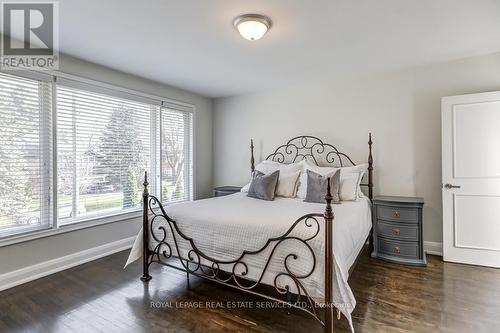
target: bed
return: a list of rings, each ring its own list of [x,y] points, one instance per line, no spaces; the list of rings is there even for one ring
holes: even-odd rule
[[[367,183],[361,184],[368,188],[368,195],[355,201],[347,201],[333,206],[329,182],[326,195],[326,204],[305,202],[301,199],[277,197],[274,201],[255,200],[244,193],[171,205],[165,208],[157,198],[148,193],[147,174],[144,183],[143,227],[134,244],[127,264],[143,256],[143,282],[150,281],[149,266],[156,263],[186,272],[188,280],[193,275],[266,298],[304,311],[316,319],[324,328],[325,332],[332,332],[335,309],[347,318],[352,328],[351,315],[355,305],[355,299],[347,282],[348,277],[367,240],[371,241],[371,200],[373,193],[373,174],[372,141],[370,133],[369,140]],[[294,137],[271,154],[265,159],[282,163],[292,163],[306,158],[318,165],[332,165],[341,167],[355,164],[348,156],[333,146],[311,136]],[[253,141],[251,147],[251,172],[255,171],[253,148]],[[260,286],[272,286],[262,292]]]

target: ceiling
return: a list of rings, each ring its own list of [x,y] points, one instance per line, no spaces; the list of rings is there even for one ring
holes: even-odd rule
[[[333,79],[348,76],[387,71],[500,51],[500,0],[368,0],[196,0],[62,0],[60,4],[60,52],[122,71],[203,94],[210,97],[217,97],[248,93],[296,82],[327,77]],[[240,14],[253,12],[267,15],[273,20],[273,27],[261,40],[253,42],[243,39],[232,27],[232,19]]]

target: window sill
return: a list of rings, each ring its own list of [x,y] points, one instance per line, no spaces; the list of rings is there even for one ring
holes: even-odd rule
[[[29,241],[37,239],[56,235],[79,230],[93,227],[117,222],[140,217],[142,216],[142,211],[138,210],[139,211],[130,212],[102,217],[80,221],[63,225],[56,229],[48,228],[42,230],[29,232],[7,236],[0,238],[0,248],[6,246]]]

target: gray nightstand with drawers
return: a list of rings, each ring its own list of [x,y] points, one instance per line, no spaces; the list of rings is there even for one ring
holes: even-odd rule
[[[423,248],[423,230],[422,211],[424,203],[423,198],[391,196],[378,196],[373,199],[373,231],[374,249],[371,255],[374,257],[394,262],[413,265],[426,265],[426,257]]]

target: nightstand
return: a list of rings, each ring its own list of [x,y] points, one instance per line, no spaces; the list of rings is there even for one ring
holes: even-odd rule
[[[423,230],[422,211],[424,203],[423,198],[411,197],[387,196],[378,196],[373,199],[373,232],[374,250],[370,256],[393,262],[405,264],[426,266],[426,257],[423,248]]]
[[[232,186],[222,186],[214,188],[214,197],[218,197],[233,194],[239,192],[240,192],[241,188],[242,187]]]

